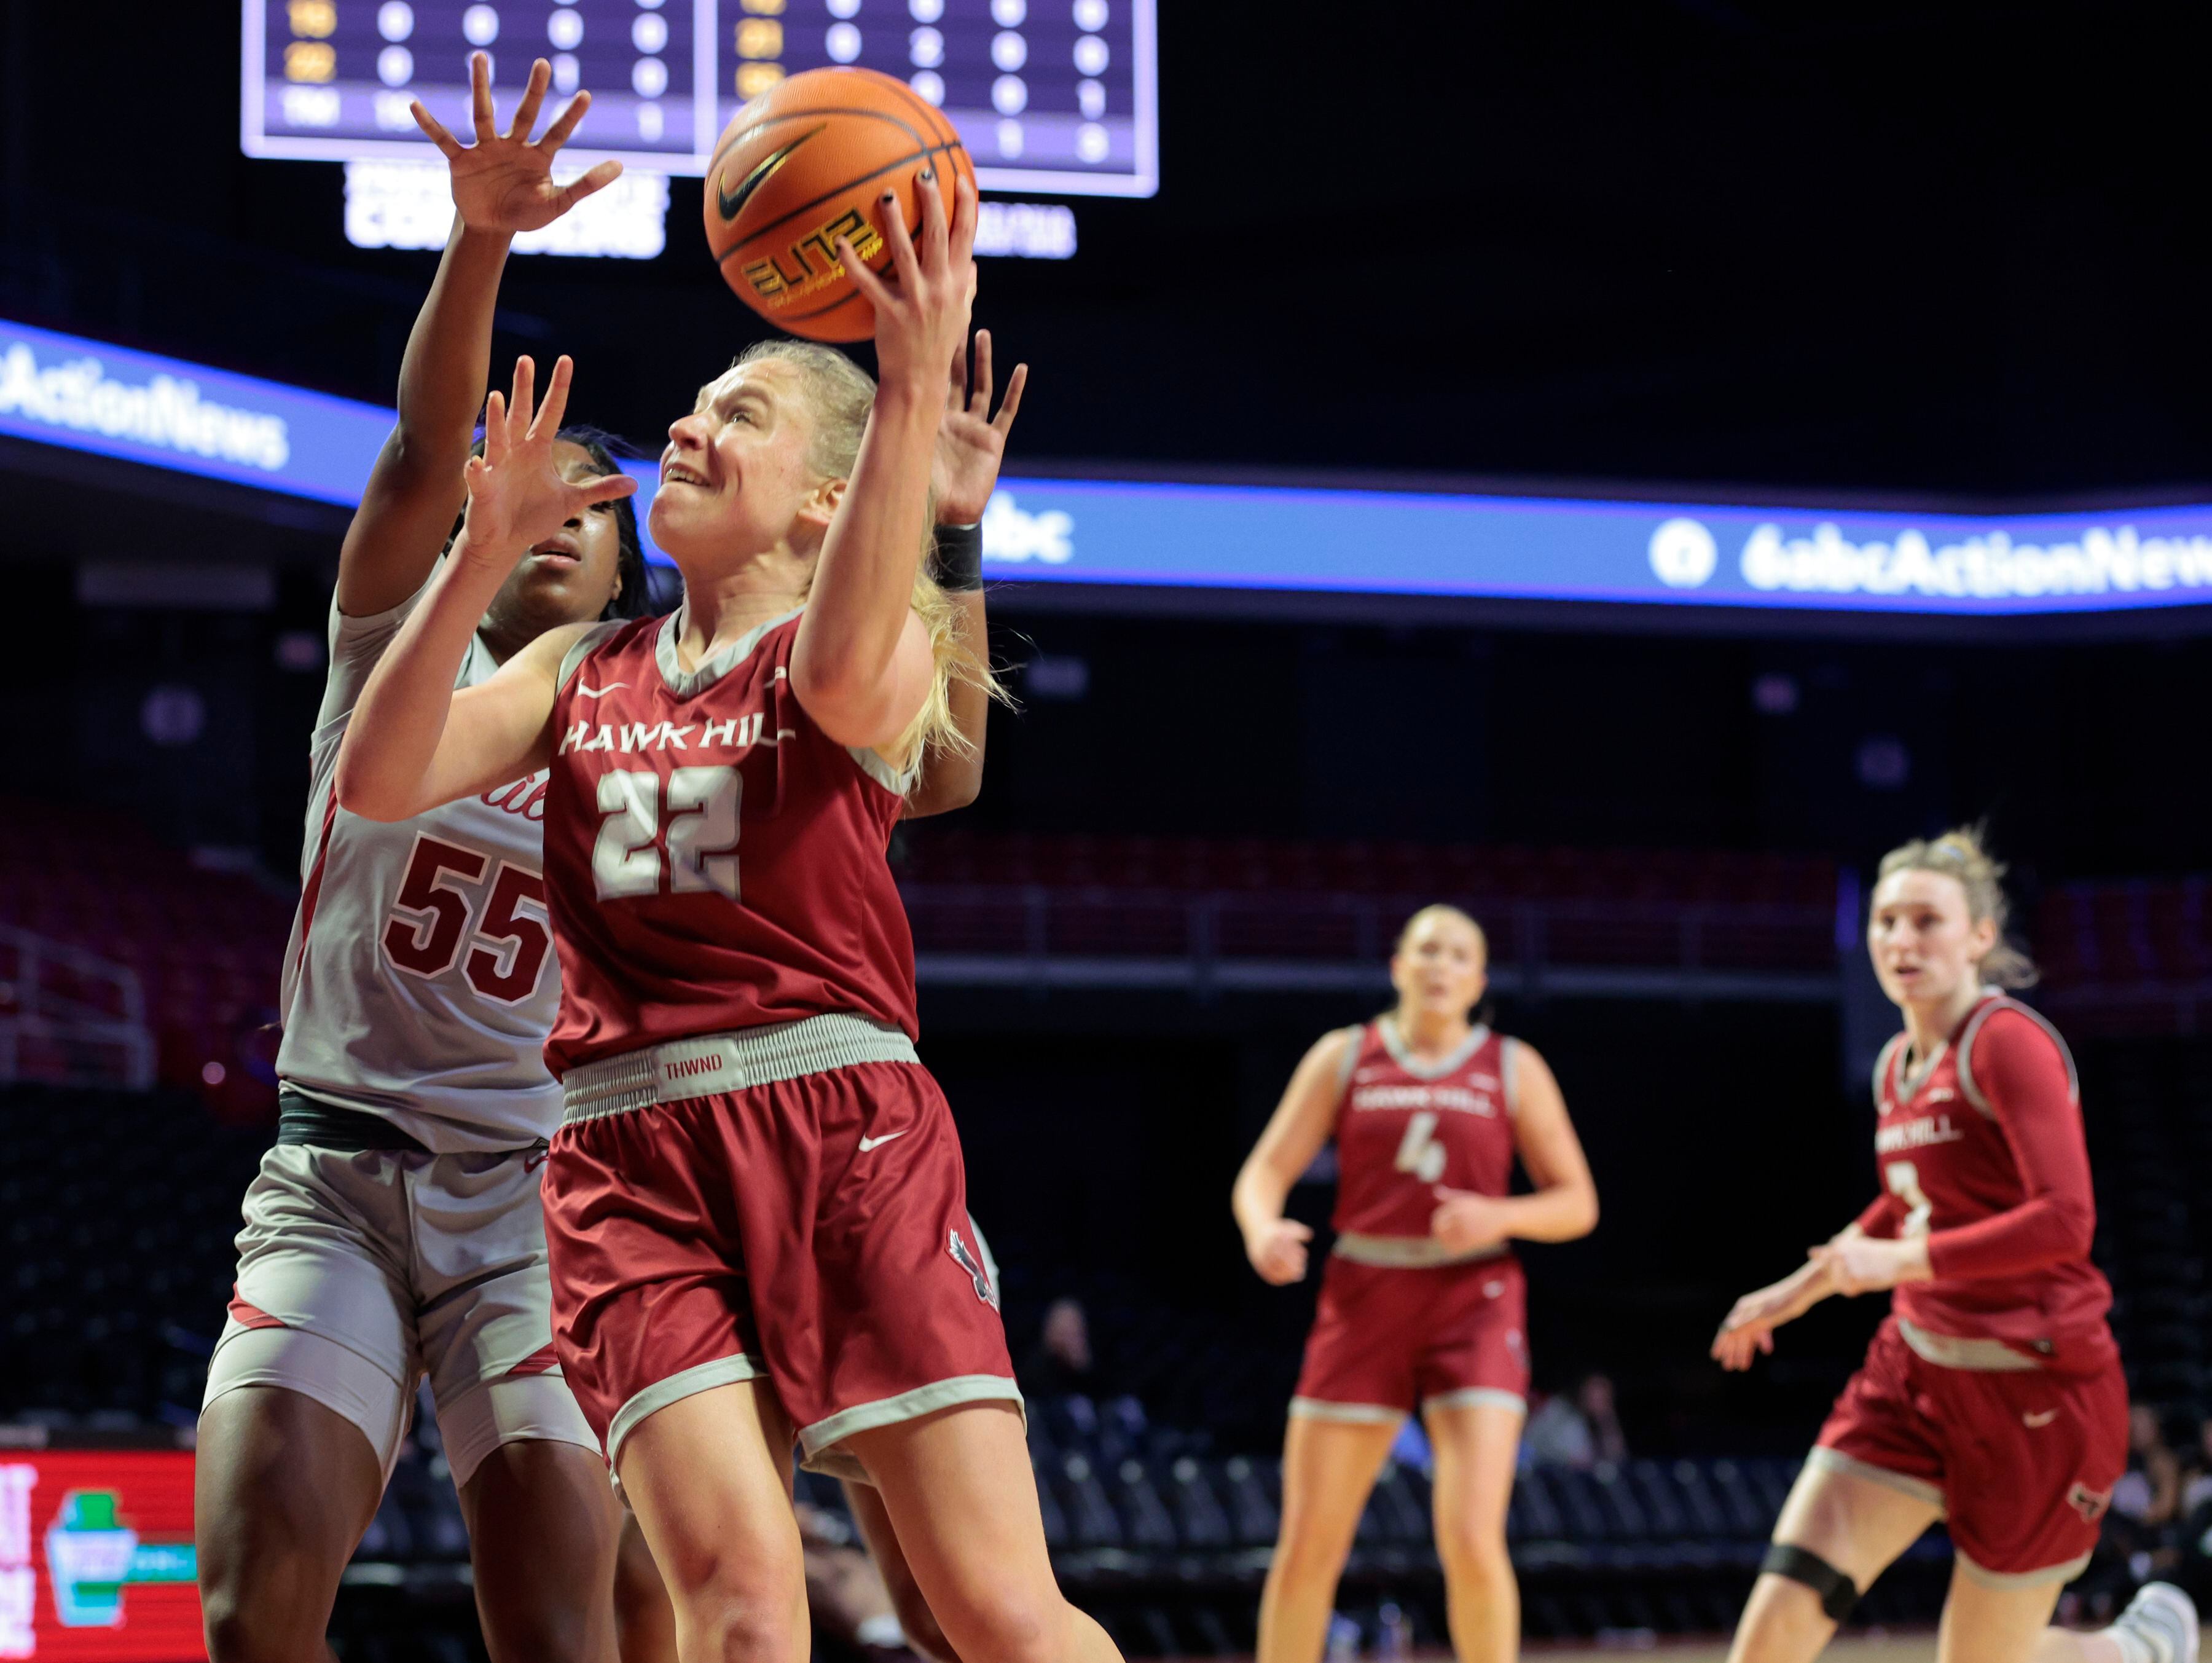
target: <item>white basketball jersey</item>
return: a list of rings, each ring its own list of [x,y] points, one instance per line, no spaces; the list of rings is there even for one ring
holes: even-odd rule
[[[310,1097],[385,1117],[436,1154],[514,1149],[549,1136],[560,1122],[562,1094],[541,1057],[560,995],[542,875],[545,773],[391,825],[362,819],[337,806],[333,780],[341,738],[370,672],[420,598],[380,615],[353,619],[331,608],[330,679],[311,747],[312,784],[302,861],[303,892],[284,963],[278,1075],[283,1084]],[[480,639],[472,639],[455,685],[476,685],[498,668]]]

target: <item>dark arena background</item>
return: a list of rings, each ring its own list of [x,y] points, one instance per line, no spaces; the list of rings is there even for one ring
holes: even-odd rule
[[[503,119],[530,58],[582,31],[566,73],[605,96],[571,147],[629,167],[570,241],[509,261],[491,358],[575,356],[574,412],[655,455],[671,416],[765,326],[717,281],[700,235],[699,145],[769,73],[843,61],[932,78],[984,173],[979,323],[1033,375],[983,533],[992,648],[1016,703],[993,713],[980,799],[896,833],[890,856],[915,931],[924,1059],[945,1088],[996,1260],[1054,1569],[1130,1657],[1248,1656],[1280,1503],[1279,1455],[1316,1282],[1269,1288],[1244,1260],[1229,1186],[1307,1045],[1386,1008],[1395,931],[1424,902],[1461,904],[1489,930],[1495,1021],[1551,1061],[1586,1147],[1604,1210],[1584,1240],[1525,1248],[1536,1398],[1508,1523],[1529,1647],[1721,1643],[1807,1447],[1887,1305],[1883,1294],[1823,1305],[1748,1374],[1723,1374],[1706,1349],[1735,1297],[1789,1270],[1876,1193],[1868,1069],[1896,1023],[1864,948],[1874,862],[1904,838],[1985,821],[2043,981],[2027,995],[2075,1049],[2100,1208],[2095,1242],[2134,1401],[2155,1410],[2063,1620],[2102,1623],[2153,1573],[2191,1587],[2212,1548],[2212,1374],[2203,1269],[2212,1244],[2212,807],[2203,728],[2212,668],[2212,439],[2201,21],[2172,8],[1662,1],[1622,5],[915,0],[456,4],[335,0],[85,9],[0,0],[0,454],[10,772],[0,808],[0,1658],[199,1659],[190,1477],[202,1389],[234,1283],[239,1199],[274,1135],[280,965],[295,908],[337,546],[390,417],[402,351],[452,217],[441,164],[404,119],[404,94],[454,110],[471,43],[491,49]],[[432,1420],[421,1415],[331,1618],[343,1663],[483,1657],[464,1526]],[[1423,1447],[1409,1439],[1383,1472],[1346,1570],[1330,1658],[1449,1649]],[[1952,1570],[1939,1527],[1870,1590],[1849,1644],[1922,1657]],[[1325,1155],[1290,1203],[1320,1229],[1334,1190]],[[842,1528],[836,1487],[802,1474],[799,1494]]]

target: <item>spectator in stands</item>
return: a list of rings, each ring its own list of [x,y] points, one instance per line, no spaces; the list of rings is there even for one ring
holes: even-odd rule
[[[1063,1295],[1049,1303],[1041,1324],[1038,1342],[1017,1369],[1018,1383],[1026,1396],[1047,1398],[1097,1394],[1097,1380],[1085,1307],[1075,1296]]]
[[[2184,1518],[2192,1517],[2212,1499],[2212,1416],[2200,1420],[2197,1443],[2185,1461],[2184,1482],[2179,1510]]]
[[[1559,1393],[1546,1400],[1529,1419],[1523,1436],[1528,1459],[1534,1464],[1585,1468],[1627,1459],[1627,1449],[1615,1407],[1613,1384],[1604,1374],[1593,1372],[1582,1379],[1571,1393]]]
[[[2113,1489],[2111,1511],[2154,1533],[2175,1521],[2181,1509],[2182,1477],[2180,1461],[2167,1442],[2159,1411],[2152,1405],[2136,1404],[2130,1410],[2130,1466]]]

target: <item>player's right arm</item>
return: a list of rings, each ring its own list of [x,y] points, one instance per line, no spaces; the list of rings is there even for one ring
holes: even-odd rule
[[[574,367],[565,356],[557,361],[542,409],[532,417],[534,366],[527,356],[518,361],[511,400],[494,393],[488,402],[484,455],[469,460],[465,474],[469,500],[463,527],[445,562],[370,677],[345,732],[337,762],[336,789],[340,806],[365,818],[392,822],[521,777],[547,764],[553,752],[552,721],[561,661],[590,624],[573,624],[540,636],[481,685],[456,691],[453,684],[483,612],[526,550],[589,507],[632,494],[636,481],[623,473],[571,483],[555,467],[553,450]]]
[[[1310,1227],[1283,1215],[1290,1190],[1316,1158],[1334,1128],[1350,1048],[1356,1041],[1356,1030],[1339,1030],[1324,1036],[1310,1049],[1297,1068],[1277,1108],[1239,1172],[1232,1189],[1231,1203],[1250,1262],[1262,1279],[1279,1286],[1302,1280],[1306,1271]]]
[[[464,499],[462,472],[486,391],[497,294],[513,235],[547,223],[620,174],[620,163],[604,162],[564,188],[551,183],[552,160],[582,118],[591,98],[580,91],[538,142],[529,140],[551,76],[544,59],[534,64],[509,130],[502,136],[495,126],[488,58],[479,52],[471,61],[475,146],[464,148],[417,102],[412,107],[417,122],[447,157],[457,215],[436,277],[409,338],[399,375],[397,423],[378,457],[341,550],[337,591],[337,609],[349,618],[373,617],[398,606],[418,593],[445,543]]]
[[[1791,1275],[1739,1298],[1723,1321],[1709,1352],[1727,1370],[1747,1369],[1758,1355],[1772,1353],[1774,1329],[1804,1314],[1823,1300],[1842,1291],[1836,1280],[1832,1262],[1826,1258],[1811,1258]],[[1865,1235],[1859,1221],[1854,1221],[1825,1244],[1831,1248]]]

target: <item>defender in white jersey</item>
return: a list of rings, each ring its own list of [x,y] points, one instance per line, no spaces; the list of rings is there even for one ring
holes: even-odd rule
[[[605,1663],[615,1651],[611,1586],[619,1524],[596,1442],[553,1361],[538,1167],[562,1100],[538,1054],[558,991],[541,890],[540,776],[392,826],[365,822],[336,809],[331,773],[355,700],[425,585],[456,521],[476,414],[484,397],[496,291],[512,233],[545,224],[620,171],[611,161],[559,188],[550,168],[589,101],[580,94],[537,144],[529,139],[551,71],[538,62],[507,135],[495,130],[486,59],[473,63],[477,146],[465,150],[415,107],[451,161],[458,222],[402,366],[398,424],[377,461],[341,555],[326,695],[315,734],[302,900],[285,966],[278,1137],[246,1197],[236,1292],[210,1372],[200,1426],[195,1497],[199,1576],[210,1651],[217,1662],[328,1655],[323,1638],[340,1574],[376,1508],[426,1376],[471,1534],[478,1608],[495,1663]],[[625,476],[591,436],[564,434],[557,466],[579,489],[578,513],[532,551],[487,611],[459,679],[473,685],[550,627],[645,611],[645,574]]]

